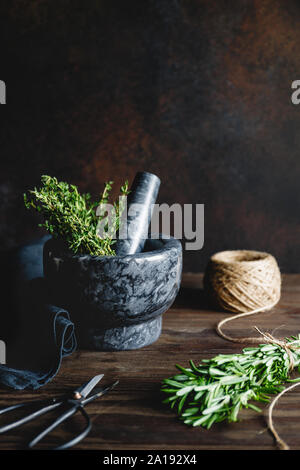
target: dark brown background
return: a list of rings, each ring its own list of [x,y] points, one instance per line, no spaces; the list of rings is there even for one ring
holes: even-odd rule
[[[0,78],[7,83],[7,105],[1,107],[0,240],[2,250],[37,235],[36,217],[23,209],[22,192],[39,182],[40,174],[47,173],[79,185],[80,189],[97,195],[108,178],[119,184],[127,177],[131,180],[137,170],[152,171],[160,176],[162,181],[159,202],[205,203],[205,246],[202,251],[185,253],[184,270],[202,271],[209,255],[217,250],[243,248],[271,251],[275,255],[284,271],[300,271],[300,237],[299,190],[300,108],[291,103],[291,82],[300,78],[300,2],[295,0],[241,0],[237,1],[195,0],[90,0],[85,2],[77,0],[14,0],[0,3]]]

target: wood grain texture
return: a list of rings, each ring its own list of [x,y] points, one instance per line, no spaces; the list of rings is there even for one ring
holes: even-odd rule
[[[172,308],[164,315],[163,334],[156,343],[141,350],[122,352],[109,352],[77,351],[71,356],[64,359],[59,373],[52,382],[37,392],[17,392],[1,388],[0,393],[0,406],[26,400],[50,397],[71,390],[98,373],[105,373],[103,383],[108,383],[112,380],[118,378],[120,382],[116,389],[87,406],[87,410],[92,417],[93,427],[89,436],[75,448],[80,449],[126,450],[135,449],[158,450],[179,449],[275,449],[272,437],[266,429],[265,413],[259,414],[247,409],[241,413],[241,420],[237,423],[223,423],[216,425],[209,431],[199,428],[189,428],[178,420],[173,412],[163,405],[160,389],[161,380],[175,373],[174,363],[186,365],[191,357],[195,361],[213,356],[219,353],[229,353],[240,350],[240,345],[227,342],[215,333],[215,324],[227,314],[223,312],[210,311],[206,304],[202,289],[202,274],[188,274],[184,276],[181,290]],[[277,328],[275,334],[281,337],[300,332],[300,275],[284,275],[282,297],[280,303],[273,311],[233,322],[231,327],[232,335],[245,336],[252,332],[253,325],[270,332]],[[274,421],[278,431],[293,449],[300,449],[300,390],[296,389],[286,395],[274,410]],[[1,436],[0,449],[20,449],[44,425],[49,421],[48,417]],[[53,445],[71,437],[72,432],[80,429],[81,419],[79,416],[58,431],[48,440],[48,444]]]

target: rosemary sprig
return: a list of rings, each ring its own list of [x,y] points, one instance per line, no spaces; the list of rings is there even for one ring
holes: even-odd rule
[[[169,396],[163,401],[175,409],[185,424],[193,426],[201,426],[209,429],[214,423],[226,420],[230,422],[238,420],[238,414],[241,408],[250,408],[258,412],[262,411],[250,401],[269,402],[270,398],[269,394],[279,393],[283,388],[283,383],[296,381],[300,379],[289,380],[290,359],[285,349],[276,344],[260,344],[259,346],[245,348],[241,354],[222,354],[210,359],[203,359],[197,367],[192,360],[188,369],[179,365],[175,365],[181,373],[163,381],[162,391]],[[300,373],[300,344],[300,335],[286,339],[294,360],[294,367],[298,367]]]
[[[106,237],[100,238],[97,233],[97,227],[99,219],[96,214],[96,207],[106,204],[108,201],[113,182],[109,180],[106,184],[99,202],[92,202],[90,194],[80,194],[76,186],[63,182],[58,182],[57,178],[46,175],[42,175],[41,180],[42,184],[41,188],[35,188],[24,195],[24,200],[26,208],[32,208],[40,212],[44,220],[39,226],[44,227],[53,237],[62,239],[71,251],[75,253],[89,254],[98,256],[105,255],[114,255],[115,253],[112,246],[115,241],[112,234],[116,233],[119,227],[121,212],[118,208],[117,215],[114,222],[114,226],[107,227],[108,232]],[[121,195],[125,196],[129,193],[127,180],[121,188]],[[114,205],[118,207],[118,203]]]

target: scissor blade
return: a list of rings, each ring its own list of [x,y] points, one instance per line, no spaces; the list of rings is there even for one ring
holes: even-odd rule
[[[91,391],[98,383],[102,378],[103,378],[104,374],[101,374],[94,377],[88,382],[80,387],[76,390],[74,391],[79,393],[83,398],[87,397],[87,396]]]
[[[84,405],[104,395],[115,387],[119,382],[119,380],[116,380],[115,382],[108,385],[109,386],[104,387],[90,397],[89,397],[82,401],[83,406]]]

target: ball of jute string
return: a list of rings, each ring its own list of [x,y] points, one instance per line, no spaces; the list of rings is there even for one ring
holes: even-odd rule
[[[244,250],[235,250],[233,251],[225,251],[214,254],[210,259],[205,274],[204,280],[205,288],[218,306],[225,310],[238,313],[243,312],[263,311],[271,308],[279,302],[281,291],[281,277],[279,268],[275,258],[270,254],[263,252]]]
[[[282,339],[277,338],[254,327],[259,333],[260,337],[250,337],[236,338],[224,333],[221,327],[234,319],[270,310],[279,302],[281,294],[281,274],[275,258],[268,253],[248,250],[235,250],[216,253],[211,257],[206,269],[204,277],[204,288],[216,305],[227,311],[235,312],[236,314],[226,318],[219,322],[216,328],[217,333],[223,338],[233,342],[244,343],[261,343],[263,338],[265,343],[276,344],[285,350],[289,358],[290,365],[288,370],[292,371],[294,367],[294,361],[292,351],[293,345]],[[272,416],[274,407],[283,394],[300,385],[299,382],[284,389],[270,404],[268,412],[268,428],[273,435],[279,448],[283,450],[289,450],[289,446],[281,439],[274,426]]]

